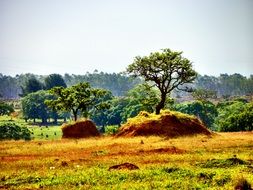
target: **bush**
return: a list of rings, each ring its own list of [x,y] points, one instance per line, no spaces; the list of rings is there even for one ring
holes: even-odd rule
[[[230,105],[223,107],[220,111],[219,116],[216,120],[216,124],[217,123],[219,127],[219,131],[249,131],[253,130],[253,122],[252,124],[253,118],[253,103],[250,103],[244,104],[240,102],[237,102]]]
[[[119,126],[117,125],[109,125],[111,126],[106,126],[105,131],[105,133],[111,135],[116,134],[119,129]]]
[[[0,115],[10,115],[13,111],[14,113],[14,110],[13,105],[10,105],[4,102],[0,102]]]
[[[215,120],[215,117],[217,117],[218,113],[216,108],[214,104],[208,101],[202,102],[204,101],[193,101],[195,102],[190,102],[179,104],[174,105],[174,110],[184,113],[192,115],[194,115],[202,120],[203,123],[209,128],[214,130],[215,129],[213,125]]]
[[[27,127],[24,127],[17,124],[13,122],[2,122],[4,123],[0,123],[0,140],[12,140],[10,139],[18,140],[22,139],[27,140],[31,140],[31,133],[28,129]]]

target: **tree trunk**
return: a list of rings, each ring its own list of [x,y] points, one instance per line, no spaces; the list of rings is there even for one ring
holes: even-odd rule
[[[73,111],[74,121],[77,121],[77,118],[78,110],[71,110]]]
[[[43,117],[42,118],[42,124],[46,124],[47,122],[47,118]]]
[[[165,107],[166,97],[166,93],[161,93],[161,100],[160,101],[156,107],[156,115],[160,114],[160,110],[164,108]]]
[[[58,121],[57,117],[54,117],[54,124],[57,124]]]

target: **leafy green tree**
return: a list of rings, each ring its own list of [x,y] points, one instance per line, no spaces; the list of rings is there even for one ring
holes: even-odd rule
[[[197,101],[190,102],[178,104],[175,104],[173,109],[180,112],[185,113],[192,115],[194,115],[201,119],[202,121],[208,128],[215,129],[214,124],[215,118],[217,117],[218,113],[218,112],[215,105],[212,102],[206,101],[205,102],[197,100]]]
[[[127,71],[129,74],[133,74],[135,77],[139,76],[144,77],[145,81],[149,81],[153,82],[160,92],[160,100],[156,107],[156,114],[159,114],[161,109],[165,107],[166,99],[169,94],[175,89],[180,89],[180,86],[184,84],[193,82],[196,77],[197,73],[193,70],[191,62],[187,59],[182,56],[182,52],[174,52],[169,49],[164,49],[161,53],[159,52],[152,53],[148,56],[141,57],[137,56],[132,64],[128,66]]]
[[[48,90],[54,87],[62,87],[66,88],[67,86],[64,80],[61,75],[57,74],[50,74],[50,75],[46,77],[44,82],[45,84],[45,89]]]
[[[151,86],[146,83],[145,83],[138,85],[129,91],[126,96],[127,104],[123,109],[121,114],[122,118],[122,121],[126,121],[128,118],[136,116],[141,111],[155,112],[155,107],[157,103],[158,101],[159,103],[159,92],[157,92],[154,88],[150,87]]]
[[[34,77],[31,78],[30,78],[26,81],[25,85],[21,87],[22,89],[22,94],[19,95],[22,97],[23,97],[29,94],[30,93],[36,92],[40,90],[43,90],[43,85],[39,80]]]
[[[217,94],[216,91],[203,89],[195,89],[192,93],[193,98],[196,100],[203,101],[201,102],[207,101],[211,99],[215,99],[217,98]]]
[[[14,113],[14,109],[13,105],[10,105],[2,101],[0,101],[0,115],[10,115],[13,111]]]
[[[72,112],[75,122],[77,119],[78,113],[80,112],[86,117],[88,116],[89,112],[92,108],[101,109],[99,108],[103,107],[102,102],[97,102],[98,99],[103,96],[106,95],[107,91],[105,90],[99,89],[95,89],[90,87],[89,83],[80,83],[78,84],[67,88],[61,87],[55,87],[50,90],[49,93],[55,96],[57,98],[53,100],[47,100],[45,103],[50,107],[54,109],[59,111],[63,111]]]
[[[107,112],[110,107],[111,103],[111,100],[114,98],[111,92],[106,90],[107,91],[100,91],[105,94],[101,95],[103,96],[99,96],[93,101],[95,101],[95,105],[98,105],[91,108],[91,118],[97,125],[105,127],[104,126],[107,124],[108,120],[108,112]]]
[[[133,103],[141,104],[141,107],[144,109],[140,111],[143,111],[154,112],[155,110],[155,106],[159,100],[159,92],[155,89],[151,87],[150,86],[149,84],[145,83],[138,85],[127,93],[127,97],[131,98],[134,102]]]
[[[51,111],[46,105],[44,102],[49,99],[51,99],[55,98],[46,91],[40,90],[42,91],[39,91],[32,93],[29,94],[23,98],[22,99],[22,106],[23,116],[26,120],[29,119],[33,119],[35,123],[35,119],[41,119],[42,121],[42,123],[47,123],[47,119],[50,117],[50,113]]]
[[[216,125],[220,128],[217,129],[220,131],[249,131],[253,129],[253,124],[252,120],[253,116],[253,103],[248,103],[246,102],[242,99],[236,99],[238,100],[231,101],[227,101],[220,103],[217,105],[219,114],[215,121]]]
[[[120,125],[123,121],[122,117],[123,111],[123,109],[127,106],[129,102],[129,98],[123,97],[115,97],[114,99],[110,101],[111,106],[110,107],[106,112],[107,116],[107,124],[110,125]]]

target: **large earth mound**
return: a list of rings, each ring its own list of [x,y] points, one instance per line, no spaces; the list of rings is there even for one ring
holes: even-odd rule
[[[74,123],[66,124],[65,123],[62,127],[63,138],[78,138],[93,137],[98,136],[100,135],[94,123],[90,120],[81,120]]]
[[[119,131],[116,135],[117,137],[122,136],[129,136],[127,137],[136,136],[147,136],[156,135],[160,136],[173,137],[193,135],[198,134],[211,135],[211,132],[204,126],[202,122],[195,117],[190,115],[172,111],[164,110],[158,115],[153,113],[151,114],[147,112],[140,112],[138,116],[128,119],[127,123],[123,124]]]

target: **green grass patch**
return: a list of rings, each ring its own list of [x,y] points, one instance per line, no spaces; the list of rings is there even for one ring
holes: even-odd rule
[[[35,140],[57,140],[61,139],[62,135],[62,131],[60,126],[40,126],[42,127],[36,126],[29,126],[29,129],[32,133],[32,138]]]

